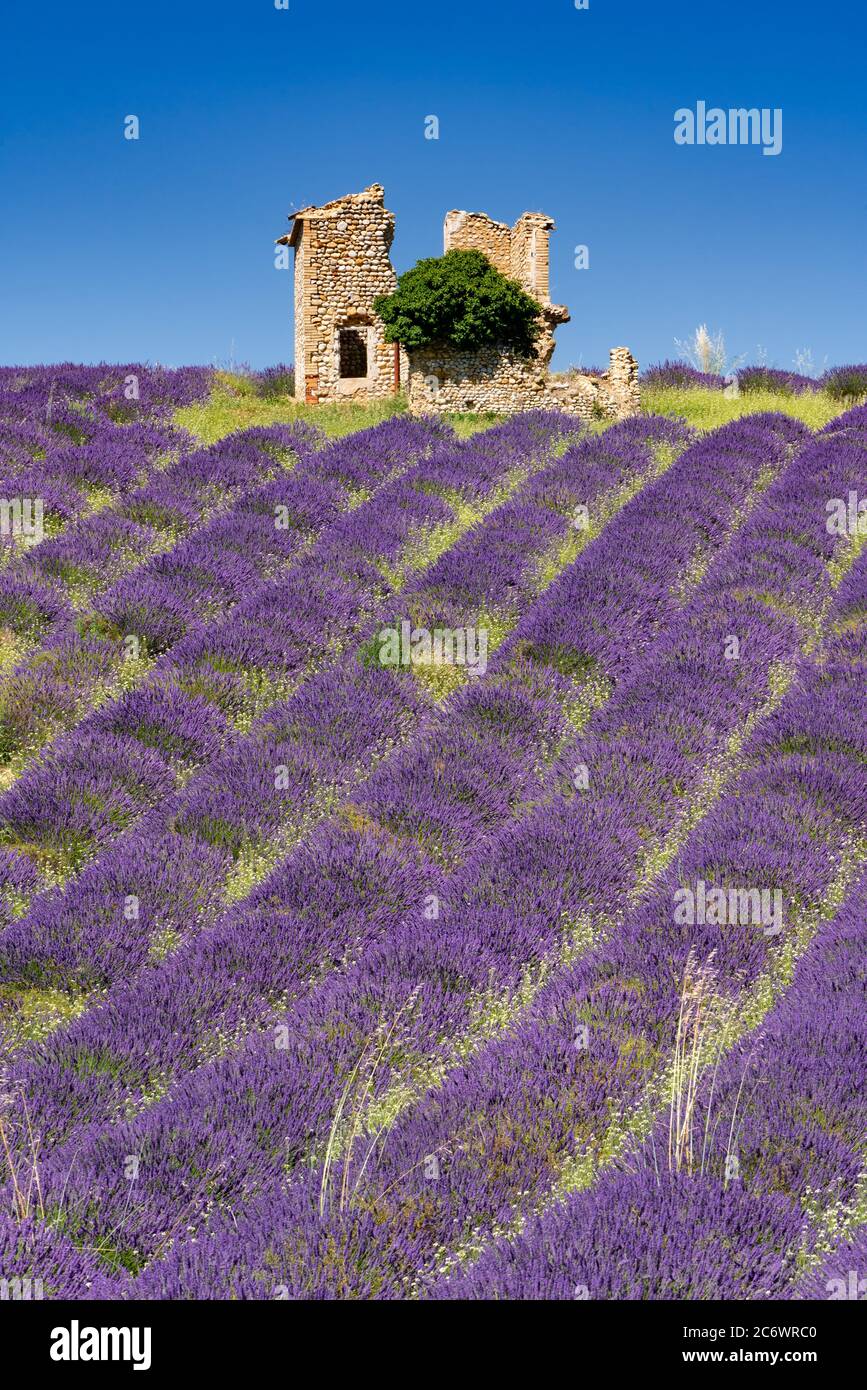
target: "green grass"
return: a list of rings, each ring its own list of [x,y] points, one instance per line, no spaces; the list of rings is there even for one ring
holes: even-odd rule
[[[231,379],[224,373],[219,373],[218,383],[207,402],[182,408],[175,413],[175,422],[208,445],[237,430],[302,420],[315,424],[329,436],[336,437],[373,426],[406,408],[400,397],[357,404],[349,402],[309,406],[289,396],[264,399],[249,391],[243,378]]]
[[[309,405],[288,395],[264,398],[256,393],[254,381],[242,375],[221,371],[216,373],[216,385],[208,401],[179,409],[175,414],[175,422],[208,445],[237,430],[302,420],[315,424],[329,437],[338,437],[373,426],[397,414],[406,413],[407,405],[404,395],[362,403],[344,402]],[[490,414],[466,414],[449,418],[457,434],[463,437],[490,426],[500,417]]]
[[[308,405],[288,395],[266,398],[257,395],[253,379],[221,370],[216,375],[216,386],[207,402],[177,410],[174,421],[208,445],[239,429],[305,420],[316,425],[329,437],[338,437],[373,426],[408,409],[404,395],[363,403],[345,402]],[[700,430],[710,430],[746,414],[778,410],[802,420],[809,428],[818,429],[850,406],[851,402],[837,402],[822,391],[798,396],[768,391],[745,393],[736,398],[727,398],[722,391],[697,388],[681,389],[642,386],[642,411],[647,414],[677,416]],[[467,437],[496,423],[503,417],[488,413],[449,414],[445,417],[459,437]],[[607,422],[599,421],[589,426],[594,433],[607,427]]]
[[[0,989],[0,1009],[3,1015],[3,1042],[10,1050],[29,1042],[40,1042],[62,1026],[70,1023],[84,1011],[90,1001],[86,995],[75,995],[47,986],[1,984]]]
[[[697,388],[682,389],[641,386],[642,413],[678,416],[699,430],[711,430],[744,415],[772,411],[783,412],[801,420],[811,429],[818,429],[852,404],[833,400],[825,392],[810,392],[799,396],[778,392],[765,391],[742,393],[739,397],[729,398],[722,391]]]

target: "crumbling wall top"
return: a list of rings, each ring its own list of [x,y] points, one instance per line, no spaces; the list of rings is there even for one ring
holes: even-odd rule
[[[553,219],[542,213],[524,212],[512,226],[492,219],[483,213],[452,210],[446,214],[444,225],[444,249],[480,250],[501,273],[516,281],[544,306],[550,305],[549,276],[549,235],[555,226]]]
[[[290,232],[277,240],[277,244],[296,245],[304,222],[324,221],[339,217],[341,213],[353,214],[375,207],[382,207],[384,214],[384,187],[379,184],[372,184],[360,192],[346,195],[322,205],[312,205],[299,210],[289,215],[289,221],[293,224]],[[393,214],[387,214],[393,225]]]

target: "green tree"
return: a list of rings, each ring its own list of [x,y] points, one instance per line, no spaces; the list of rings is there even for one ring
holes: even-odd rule
[[[401,343],[406,349],[445,345],[469,352],[487,346],[509,348],[526,357],[532,354],[539,331],[539,304],[516,282],[503,276],[480,251],[453,249],[440,258],[423,259],[400,277],[394,293],[374,299],[374,310],[384,323],[386,340]]]

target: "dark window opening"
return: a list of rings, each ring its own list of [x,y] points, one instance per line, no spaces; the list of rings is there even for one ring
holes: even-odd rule
[[[358,329],[342,329],[339,334],[339,369],[341,378],[355,378],[366,377],[368,373],[366,335]]]

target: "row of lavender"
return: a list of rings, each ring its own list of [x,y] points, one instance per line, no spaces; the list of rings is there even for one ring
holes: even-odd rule
[[[96,586],[121,565],[134,563],[164,541],[158,517],[146,515],[148,503],[185,489],[185,470],[175,462],[193,445],[188,437],[171,428],[166,418],[171,408],[205,392],[209,374],[192,370],[167,373],[145,368],[94,369],[62,368],[17,373],[8,368],[0,372],[0,485],[5,507],[0,548],[0,624],[3,634],[3,669],[7,671],[45,637],[74,623],[72,594],[85,576]],[[14,722],[24,691],[4,697],[0,750],[5,763],[18,743]],[[117,393],[123,382],[135,382],[136,395],[118,421]],[[170,479],[152,495],[149,489],[166,469]],[[189,518],[177,515],[178,525],[185,525]]]
[[[593,1297],[778,1297],[791,1285],[799,1253],[810,1247],[812,1223],[803,1204],[814,1193],[826,1208],[853,1202],[864,1158],[862,1109],[856,1083],[863,1070],[865,1029],[857,1001],[862,989],[866,881],[861,875],[839,913],[829,913],[829,890],[842,865],[855,872],[864,855],[867,806],[860,770],[867,752],[867,709],[865,703],[867,556],[862,556],[835,598],[834,631],[818,663],[806,667],[799,682],[745,747],[747,767],[732,796],[721,802],[653,902],[637,914],[616,942],[616,979],[641,981],[647,990],[635,990],[624,1022],[630,1035],[673,1037],[682,1003],[677,995],[689,957],[711,963],[714,992],[742,996],[768,965],[768,939],[736,922],[672,923],[671,902],[678,887],[705,875],[708,883],[768,882],[787,894],[787,932],[793,937],[813,905],[824,906],[817,933],[798,964],[793,983],[757,1030],[709,1069],[691,1115],[687,1145],[672,1145],[670,1114],[626,1166],[532,1224],[516,1243],[493,1246],[469,1273],[436,1286],[445,1296],[573,1296],[580,1285]],[[594,1005],[592,1053],[598,1061],[610,1034],[602,1011]],[[548,1005],[567,1019],[576,1001],[563,993]],[[657,1235],[660,1225],[671,1235],[664,1248]]]
[[[278,544],[271,537],[294,539],[294,527],[276,531],[272,499],[261,488],[319,442],[312,430],[277,428],[229,437],[209,449],[186,453],[112,507],[69,527],[62,537],[44,542],[28,555],[29,570],[8,575],[3,599],[19,632],[26,618],[39,640],[6,681],[3,756],[7,763],[24,758],[71,724],[92,701],[97,688],[119,684],[125,662],[163,650],[172,629],[183,631],[183,614],[215,614],[258,578]],[[32,577],[39,570],[49,582],[42,605]],[[125,571],[129,573],[101,594],[100,590]],[[30,600],[30,611],[20,608],[23,594]]]
[[[616,562],[621,559],[624,545],[630,541],[647,546],[665,517],[669,520],[668,545],[664,544],[658,549],[659,561],[658,577],[654,593],[657,620],[666,615],[666,601],[669,615],[674,602],[666,597],[675,590],[681,570],[707,546],[708,529],[726,523],[743,500],[745,492],[763,470],[781,463],[787,452],[786,435],[791,433],[778,423],[775,428],[783,430],[783,439],[778,435],[774,427],[768,426],[764,432],[741,428],[739,441],[729,431],[719,443],[719,451],[714,458],[704,448],[684,457],[671,473],[672,485],[665,491],[660,491],[662,484],[658,484],[625,510],[621,518],[625,524],[631,513],[632,534],[627,530],[618,535],[613,526],[608,551],[608,588],[613,591]],[[236,931],[234,941],[226,934],[218,944],[219,949],[210,952],[210,963],[203,971],[201,967],[204,957],[200,957],[199,967],[191,972],[188,965],[174,974],[175,989],[182,979],[208,979],[214,968],[223,965],[230,949],[236,970],[243,943],[249,943],[253,935],[248,922],[243,924],[243,934]],[[583,597],[586,602],[591,591],[587,584],[597,583],[604,568],[598,556],[593,557],[592,552],[598,549],[599,543],[586,553],[588,562],[584,576],[585,587]],[[255,964],[260,974],[271,953],[280,949],[280,935],[272,930],[270,939],[259,946],[255,960],[251,961],[248,954],[246,965]],[[92,1033],[90,1056],[102,1055],[106,1064],[101,1070],[110,1073],[123,1065],[114,1050],[106,1051],[97,1047],[98,1035]],[[635,615],[635,640],[640,641],[642,632],[651,633],[654,627],[654,612],[646,608]],[[630,619],[633,596],[632,583],[624,577],[622,581],[622,607],[619,615],[626,624]],[[728,485],[709,486],[708,473],[711,468],[718,470],[724,459],[732,469]],[[595,658],[599,655],[597,642],[588,652],[587,629],[581,632],[579,624],[574,653],[577,659],[582,652],[585,660],[593,653]],[[298,864],[293,875],[288,876],[289,897],[300,897],[299,889],[311,890],[308,883],[301,880]],[[616,635],[612,634],[608,664],[612,670],[623,671],[622,653],[618,650]],[[347,856],[344,852],[343,863],[329,863],[329,894],[335,892],[335,870],[342,870],[346,879]],[[381,794],[378,810],[382,819],[386,819],[389,805],[396,800],[395,791]],[[140,1029],[148,1012],[135,1014],[134,1001],[126,1000],[127,1018],[136,1018]],[[343,927],[345,932],[349,892],[344,906],[344,922],[340,923],[340,914],[329,913],[328,921]],[[283,920],[279,925],[284,928],[291,926],[293,935],[287,940],[290,946],[300,940],[296,924]],[[394,780],[398,788],[404,782],[402,795],[405,801],[408,788],[406,775],[410,768],[403,767],[403,775]],[[171,990],[166,990],[157,997],[160,1001],[160,1012],[170,1007]],[[435,882],[436,866],[429,862],[426,883],[428,888]],[[366,962],[365,979],[376,970],[375,956]],[[61,1078],[68,1089],[70,1083],[70,1056]],[[698,489],[701,485],[704,507],[697,522]],[[197,1012],[193,1012],[186,1017],[187,1030],[199,1020]],[[580,589],[572,575],[572,600],[580,599]],[[103,1031],[104,1042],[117,1041],[117,1032]],[[259,920],[256,936],[261,940],[268,923]],[[500,710],[487,709],[486,714],[509,712],[500,695]],[[425,751],[427,767],[430,772],[431,754],[436,748],[436,743]],[[276,990],[279,982],[279,972],[271,971],[272,989]],[[320,852],[333,848],[334,834],[332,829],[330,846],[325,839]],[[285,944],[277,963],[285,967],[286,955]],[[362,907],[370,901],[372,885],[368,885]],[[413,866],[404,853],[404,868],[409,872]],[[474,726],[476,734],[481,730],[478,710]],[[354,889],[357,894],[360,888],[356,865]],[[322,896],[320,892],[314,899],[315,905],[321,908]],[[478,836],[486,829],[483,817],[477,831]],[[140,1057],[144,1034],[136,1040]],[[154,1174],[155,1186],[159,1189],[161,1174]],[[424,880],[416,886],[416,898],[425,884]],[[179,1037],[180,1027],[172,1030],[174,1041]],[[241,1013],[247,1001],[242,997],[239,1001]],[[467,722],[466,733],[471,733],[474,724]],[[800,443],[802,433],[796,429],[794,435]],[[80,1063],[85,1054],[79,1049],[77,1056]],[[276,884],[269,889],[272,902]],[[539,630],[545,631],[545,614]],[[676,472],[681,487],[677,486],[673,476]],[[379,868],[381,874],[384,860],[381,854]],[[359,983],[350,976],[350,987]],[[320,866],[329,862],[324,857],[319,860]],[[40,1078],[40,1087],[45,1085],[45,1075]],[[128,1145],[130,1140],[124,1135],[121,1141]],[[542,649],[540,645],[536,650],[537,661]],[[306,868],[309,875],[311,865],[308,857]],[[116,1087],[109,1086],[109,1092],[116,1094]],[[153,1004],[155,995],[145,995]],[[200,1007],[203,1000],[200,992],[197,997]],[[420,937],[419,950],[426,944]],[[170,971],[165,984],[173,977]],[[405,914],[406,902],[400,907]],[[480,763],[479,770],[484,770],[484,763]],[[384,915],[380,903],[380,918]],[[343,996],[347,993],[344,981]],[[616,616],[612,607],[610,616]],[[559,661],[559,652],[554,665]]]
[[[552,533],[562,541],[578,498],[592,499],[609,489],[613,479],[627,478],[633,485],[654,462],[650,442],[672,432],[654,424],[647,427],[626,426],[605,441],[589,441],[551,465],[528,484],[537,501],[507,503],[492,515],[401,597],[412,607],[461,603],[464,618],[473,618],[481,607],[496,608],[501,622],[527,597],[532,588],[536,563],[550,547]],[[363,717],[369,722],[371,701],[391,713],[415,702],[419,713],[426,707],[417,693],[413,697],[411,677],[405,671],[358,667],[345,682],[329,670],[300,690],[283,715],[284,724],[297,727],[300,714],[306,712],[303,738],[317,750],[318,762],[314,769],[307,760],[298,771],[309,783],[329,770],[322,760],[335,736],[335,719],[338,740],[333,756],[346,753],[339,743],[345,736],[338,698],[363,697],[368,708]],[[122,940],[120,945],[133,965],[141,959],[142,942]],[[62,927],[75,887],[59,902],[58,930]],[[274,798],[273,778],[262,783],[262,794]],[[91,889],[94,874],[85,874],[79,886]],[[556,717],[555,710],[539,714],[549,726]],[[355,737],[363,736],[365,726],[358,714]],[[103,935],[95,936],[93,950],[99,953]],[[175,907],[182,921],[185,903]],[[355,764],[348,762],[343,769],[347,775]],[[273,729],[274,716],[269,717],[267,729]],[[319,727],[309,721],[318,715]],[[488,551],[497,557],[492,566]],[[132,845],[140,851],[141,839]]]
[[[862,1298],[867,1271],[863,1248],[845,1238],[831,1255],[817,1261],[825,1211],[836,1218],[855,1207],[864,1170],[863,1099],[860,1082],[867,1062],[867,1031],[864,1022],[864,928],[867,922],[867,877],[862,876],[843,907],[822,929],[800,962],[791,987],[761,1026],[706,1079],[692,1122],[697,1134],[695,1170],[668,1167],[666,1125],[634,1159],[626,1173],[615,1169],[590,1192],[578,1195],[535,1221],[515,1243],[496,1243],[467,1275],[447,1279],[432,1291],[439,1298]]]
[[[530,595],[537,562],[550,547],[552,536],[562,541],[579,498],[593,502],[611,489],[612,482],[637,477],[652,464],[648,441],[671,432],[655,426],[640,429],[648,438],[638,448],[634,424],[602,440],[586,441],[536,476],[514,499],[493,513],[402,596],[413,611],[435,604],[449,609],[451,619],[475,620],[482,608],[503,623]],[[487,795],[487,804],[476,797],[476,840],[489,828],[493,817],[508,815],[511,803],[532,790],[536,747],[546,734],[553,739],[565,727],[557,700],[506,688],[500,681],[492,691],[483,679],[454,708],[421,725],[419,741],[391,774],[392,787],[429,772],[436,778],[435,759],[443,763],[438,802],[457,814],[461,792],[474,781]],[[155,1008],[162,1018],[171,998],[175,1024],[170,1052],[163,1056],[155,1039],[148,1037],[150,1063],[178,1064],[185,1051],[179,1044],[182,1009],[191,1007],[187,991],[177,989],[177,981],[202,982],[211,993],[211,1011],[220,996],[215,981],[226,980],[237,1013],[263,1003],[276,984],[260,985],[260,997],[251,994],[253,979],[239,979],[234,987],[226,969],[189,969],[188,952],[177,952],[163,970],[151,975],[146,991],[140,979],[130,997],[136,1016]],[[385,669],[358,673],[368,691],[379,690],[381,700],[391,686],[397,701],[407,673]],[[640,513],[648,540],[654,528],[659,506],[649,498]],[[276,885],[286,880],[278,872],[256,895],[252,907],[273,900]],[[334,951],[330,912],[317,923],[323,950]],[[275,982],[278,959],[286,970],[284,938],[282,951],[266,958]],[[87,1044],[93,1047],[107,1020],[97,1014]],[[594,546],[588,554],[587,582],[593,582],[600,569],[592,560]],[[294,979],[302,980],[306,953],[293,962]],[[333,838],[335,830],[351,842],[353,832],[332,825],[324,834]],[[200,1003],[193,1016],[200,1036],[205,1023]],[[677,544],[689,550],[687,525],[677,535]],[[630,589],[626,588],[621,606],[624,618],[629,616]],[[496,756],[500,766],[491,785],[485,785]],[[501,724],[514,733],[513,746],[507,744]],[[110,1017],[112,1034],[118,1040],[117,1013]],[[329,674],[313,683],[315,687],[333,683]],[[609,554],[618,553],[616,533]],[[161,984],[157,995],[151,993],[156,980]],[[211,941],[202,949],[214,953]],[[275,931],[272,912],[267,924]],[[534,500],[521,500],[529,490]]]
[[[800,372],[760,365],[734,367],[729,375],[699,369],[687,362],[667,360],[644,369],[641,379],[647,386],[680,389],[697,388],[722,391],[736,381],[739,391],[749,394],[762,391],[794,395],[824,391],[835,399],[852,403],[867,397],[867,364],[850,364],[829,369],[816,378]]]
[[[647,1058],[670,1057],[682,1020],[685,980],[708,971],[718,1024],[727,1017],[722,1002],[763,998],[762,983],[786,978],[780,967],[812,913],[821,913],[864,857],[867,810],[861,769],[866,750],[864,617],[867,567],[863,558],[835,601],[833,615],[841,635],[830,641],[820,666],[804,668],[800,681],[768,720],[759,725],[744,747],[745,772],[688,843],[651,900],[636,911],[601,957],[554,987],[507,1058],[498,1058],[491,1074],[519,1112],[523,1104],[507,1078],[522,1075],[521,1094],[541,1086],[551,1048],[572,1034],[588,1044],[568,1100],[581,1119],[568,1138],[581,1157],[605,1155],[604,1136],[638,1108],[649,1080]],[[747,1059],[774,1043],[750,1036],[730,1059],[710,1070],[702,1097],[691,1111],[688,1136],[672,1146],[670,1113],[640,1154],[641,1173],[612,1178],[543,1219],[517,1245],[499,1245],[471,1273],[434,1285],[435,1296],[492,1297],[548,1284],[548,1296],[562,1296],[561,1273],[572,1278],[568,1296],[616,1297],[777,1297],[792,1272],[807,1217],[790,1203],[816,1188],[828,1205],[853,1199],[863,1152],[858,1100],[850,1094],[864,1037],[850,1033],[814,1057],[800,1057],[786,1093],[776,1072],[773,1085],[791,1126],[772,1144],[769,1127],[780,1117],[769,1102],[757,1104]],[[677,914],[678,894],[701,883],[740,890],[756,884],[783,895],[783,937],[767,921]],[[534,1180],[523,1162],[524,1191],[507,1207],[486,1207],[506,1227],[535,1206],[556,1175]],[[626,1240],[626,1224],[655,1208],[671,1238],[662,1244],[655,1228]],[[856,891],[845,918],[863,931],[863,902]],[[797,996],[779,1006],[785,1032],[798,1008]],[[553,1228],[563,1240],[561,1262],[550,1257]],[[507,1191],[499,1176],[487,1198]],[[772,1014],[767,1039],[781,1037]],[[735,1193],[748,1193],[738,1213]],[[794,1151],[793,1120],[802,1149]],[[792,1040],[792,1059],[804,1035]]]
[[[639,776],[628,783],[636,804],[618,818],[621,772],[597,792],[597,818],[563,806],[507,838],[499,854],[485,845],[485,868],[476,865],[472,916],[460,916],[460,934],[429,922],[376,953],[365,973],[354,972],[289,1021],[289,1049],[251,1047],[237,1064],[193,1079],[175,1104],[146,1116],[140,1132],[149,1161],[166,1184],[171,1167],[204,1166],[211,1200],[243,1206],[263,1184],[267,1194],[230,1233],[221,1215],[212,1216],[215,1232],[177,1241],[167,1260],[154,1262],[134,1287],[148,1296],[212,1296],[232,1291],[244,1296],[405,1294],[419,1275],[434,1276],[446,1250],[481,1240],[554,1185],[571,1146],[594,1148],[607,1135],[614,1113],[629,1113],[670,1054],[683,974],[690,950],[716,951],[719,987],[733,989],[768,963],[771,943],[760,932],[729,937],[715,925],[687,931],[671,920],[672,895],[683,881],[741,882],[755,865],[754,825],[774,844],[762,868],[791,904],[820,896],[847,835],[864,821],[863,792],[846,761],[820,757],[781,809],[782,824],[765,830],[769,803],[782,796],[778,736],[773,724],[745,756],[756,763],[692,838],[651,902],[634,909],[611,939],[546,984],[523,1018],[405,1115],[383,1112],[380,1132],[355,1116],[349,1130],[348,1155],[329,1190],[327,1160],[306,1171],[297,1161],[325,1138],[328,1110],[318,1096],[342,1055],[344,1073],[367,1045],[379,1064],[365,1079],[366,1092],[378,1095],[419,1043],[449,1036],[466,1023],[468,999],[485,987],[492,969],[506,978],[529,928],[533,950],[554,938],[565,908],[614,910],[611,885],[616,866],[604,848],[619,843],[637,861],[637,828],[656,815],[660,793],[680,782],[704,740],[708,707],[720,732],[741,723],[768,692],[767,664],[781,655],[795,656],[804,634],[791,619],[752,602],[737,580],[775,524],[791,538],[787,565],[776,571],[753,558],[752,584],[782,603],[792,591],[812,606],[829,598],[832,544],[824,530],[823,496],[863,469],[863,446],[845,430],[810,445],[769,494],[766,504],[708,575],[706,594],[686,620],[656,697],[685,716],[704,653],[707,673],[681,746],[635,748],[641,725],[628,728]],[[748,675],[721,685],[719,614],[732,630],[732,599],[741,606],[736,627],[757,655]],[[170,1209],[149,1186],[125,1229],[164,1228]],[[188,1182],[184,1218],[193,1223],[197,1203]],[[589,1049],[575,1045],[586,1025],[595,1041]],[[641,691],[651,672],[642,670],[631,689]],[[288,1190],[277,1173],[295,1170]],[[130,1143],[134,1128],[116,1135]]]
[[[97,577],[116,567],[121,556],[145,553],[159,540],[157,528],[123,513],[136,497],[147,499],[147,487],[193,444],[167,422],[172,409],[205,395],[211,374],[198,368],[167,371],[134,365],[116,368],[62,365],[51,369],[0,369],[0,488],[4,507],[0,545],[0,669],[4,682],[0,705],[0,762],[4,771],[20,746],[19,723],[31,720],[31,699],[38,701],[45,669],[23,687],[5,683],[6,675],[51,632],[70,631],[76,620],[67,580],[89,564]],[[36,879],[30,863],[3,853],[2,879],[22,888]],[[182,486],[183,468],[175,468]]]
[[[849,1234],[822,1258],[823,1230],[815,1209],[817,1193],[824,1206],[850,1208],[863,1178],[863,1104],[853,1079],[863,1075],[867,1049],[863,1011],[867,879],[862,875],[843,908],[823,927],[799,964],[791,987],[755,1033],[737,1047],[706,1080],[693,1122],[697,1136],[695,1169],[669,1167],[667,1118],[649,1143],[586,1190],[530,1221],[517,1240],[497,1240],[468,1271],[435,1280],[426,1295],[452,1299],[663,1299],[862,1298],[867,1270],[864,1233]],[[357,1229],[349,1246],[320,1244],[328,1259],[342,1265],[337,1279],[305,1276],[285,1252],[302,1221],[280,1191],[253,1205],[240,1231],[226,1229],[180,1247],[170,1261],[154,1266],[129,1291],[136,1297],[275,1297],[378,1292],[375,1274],[365,1286],[347,1267],[367,1260],[370,1244]],[[76,1271],[71,1286],[83,1293],[85,1272],[101,1297],[114,1291],[93,1262]]]
[[[208,390],[209,374],[195,369],[166,372],[138,366],[125,368],[0,369],[0,493],[8,505],[40,504],[41,526],[30,525],[23,536],[4,524],[0,554],[0,568],[20,571],[21,576],[52,583],[58,568],[49,561],[50,549],[40,549],[41,532],[60,533],[68,524],[132,492],[149,479],[155,467],[191,444],[185,435],[171,428],[169,414],[174,407],[201,397]],[[133,398],[118,405],[118,393],[129,389],[134,382]]]
[[[867,1053],[863,1007],[867,878],[863,877],[844,908],[823,928],[800,963],[791,987],[756,1034],[734,1050],[706,1084],[695,1117],[698,1160],[694,1171],[669,1167],[665,1124],[647,1146],[587,1190],[533,1221],[518,1240],[493,1245],[469,1272],[437,1283],[432,1296],[465,1299],[668,1299],[863,1298],[867,1268],[863,1250],[846,1242],[824,1260],[815,1258],[822,1227],[810,1213],[814,1202],[852,1204],[863,1169],[863,1102],[852,1080],[863,1075]]]
[[[64,892],[44,893],[2,939],[3,978],[92,983],[109,979],[145,961],[154,932],[172,927],[189,929],[203,914],[202,885],[224,885],[241,847],[262,842],[307,803],[313,804],[329,771],[332,779],[386,747],[423,697],[411,681],[394,690],[379,668],[342,671],[332,658],[351,639],[367,632],[377,605],[394,589],[382,572],[418,544],[465,526],[459,510],[487,506],[522,476],[540,467],[568,424],[564,418],[529,418],[491,433],[473,447],[444,442],[431,453],[432,436],[425,427],[394,421],[374,432],[387,472],[398,458],[416,460],[409,472],[350,514],[338,518],[283,579],[261,587],[224,622],[191,637],[172,657],[173,683],[164,666],[152,686],[104,709],[32,770],[0,802],[7,833],[39,842],[78,832],[103,852]],[[321,678],[269,712],[245,737],[227,738],[226,704],[257,673],[296,682],[332,657]],[[329,466],[347,468],[359,446],[344,441]],[[137,932],[130,933],[122,908],[131,896],[141,909]],[[318,725],[321,757],[331,748],[333,769],[313,767]],[[75,922],[87,923],[87,938],[69,932]],[[374,469],[362,450],[355,465]],[[190,781],[183,775],[205,765]],[[349,717],[344,704],[354,694]]]
[[[614,479],[635,479],[654,462],[648,441],[683,441],[684,431],[652,423],[639,429],[630,426],[619,432],[623,437],[603,447],[598,441],[589,447],[584,469],[579,466],[581,459],[565,459],[542,475],[535,505],[528,502],[522,514],[514,508],[502,508],[493,539],[497,542],[498,566],[489,566],[480,574],[474,574],[474,562],[482,555],[477,545],[468,547],[459,570],[463,583],[453,575],[452,600],[467,599],[466,584],[476,582],[475,608],[490,601],[492,586],[497,587],[505,609],[515,606],[515,589],[532,587],[530,576],[534,568],[532,551],[528,556],[528,540],[534,539],[536,560],[543,558],[550,547],[553,530],[561,542],[568,533],[571,517],[578,500],[592,498]],[[435,572],[426,597],[432,602],[449,601],[447,576]],[[525,456],[533,435],[538,436],[543,422],[530,421],[530,438],[525,433],[516,441]],[[509,528],[518,527],[522,544],[512,544],[510,558],[506,553]],[[552,422],[554,435],[559,434],[565,422]],[[469,461],[478,469],[479,457]],[[487,443],[496,447],[496,436]],[[545,512],[541,498],[551,510]]]
[[[132,422],[123,426],[105,412],[117,383],[90,369],[61,369],[51,375],[39,370],[18,373],[6,368],[0,372],[0,491],[9,514],[4,514],[0,550],[0,616],[3,625],[5,665],[18,637],[30,636],[64,611],[63,593],[56,584],[56,570],[49,560],[50,544],[40,545],[45,530],[59,532],[72,518],[83,518],[100,506],[131,492],[145,482],[159,463],[185,445],[183,436],[167,427],[161,411],[155,420],[149,392]],[[182,400],[192,388],[182,373],[174,383],[163,382],[163,397],[170,400],[173,386]],[[146,373],[139,369],[146,389],[151,382]],[[37,504],[41,511],[37,527]]]
[[[526,669],[533,671],[534,677],[538,677],[540,667],[545,670],[549,662],[556,668],[569,669],[568,658],[573,654],[576,659],[576,669],[580,670],[587,665],[588,659],[600,662],[600,667],[605,663],[600,660],[599,651],[588,650],[586,634],[590,629],[585,629],[584,640],[576,642],[574,652],[570,654],[567,641],[562,640],[563,634],[554,632],[552,637],[551,626],[552,620],[556,615],[557,608],[555,604],[549,611],[537,632],[525,634],[518,651],[525,659],[529,657],[532,665]],[[381,793],[379,799],[374,796],[371,805],[365,812],[366,819],[377,824],[387,821],[391,806],[396,802],[399,811],[401,801],[407,802],[408,786],[406,780],[406,768],[402,777],[397,777],[397,792],[392,791],[385,794]],[[666,609],[666,596],[678,587],[673,582],[682,576],[674,565],[667,575],[670,582],[667,587],[661,583],[664,574],[663,570],[658,571],[659,579],[659,588],[653,600],[657,607],[657,616],[670,616],[671,605]],[[688,546],[682,547],[680,555],[681,565],[685,559],[694,560],[702,545],[696,546],[696,537],[692,536],[692,547]],[[612,648],[609,664],[612,673],[617,665],[616,654]],[[652,629],[654,620],[652,607],[644,621]],[[625,664],[621,658],[618,669],[618,678],[622,679],[625,672]],[[769,450],[764,459],[764,465],[768,466],[773,460],[773,450]],[[781,515],[780,502],[786,497],[776,499],[777,509],[776,514],[772,513],[772,520]],[[639,636],[645,630],[637,620],[634,629]],[[483,712],[480,707],[476,715],[484,713],[489,719],[494,712],[489,708]],[[831,479],[822,479],[823,483],[832,482],[839,485],[839,475]],[[580,599],[580,589],[573,588],[571,597]],[[420,936],[418,948],[422,948],[428,943]],[[728,498],[729,512],[737,497]],[[793,564],[790,570],[797,576],[797,565]],[[430,770],[430,753],[428,751],[426,767]],[[778,575],[777,580],[778,584],[782,584],[784,578]],[[436,865],[429,861],[428,868],[435,869]],[[756,541],[755,531],[751,538],[753,546]],[[627,603],[624,613],[628,616],[630,610]],[[406,952],[410,958],[408,965],[412,963],[411,959],[412,951]],[[769,518],[765,517],[764,527],[767,528]],[[616,608],[612,607],[611,616],[616,615]],[[433,880],[428,874],[427,881],[428,886]],[[462,846],[462,853],[466,854],[466,846]],[[467,725],[467,733],[473,726]],[[751,480],[755,482],[755,471]],[[465,962],[461,961],[458,965],[463,966]],[[800,442],[793,438],[792,443]],[[237,1173],[233,1181],[237,1182]],[[624,598],[627,591],[624,587]],[[664,513],[665,508],[659,508]],[[777,457],[777,464],[781,460]],[[664,500],[659,497],[658,502]],[[452,962],[452,969],[456,968]],[[456,786],[454,792],[459,790]],[[453,810],[458,808],[454,805]],[[364,1035],[360,1032],[359,1037]]]
[[[167,555],[147,562],[98,602],[94,618],[108,619],[102,628],[91,622],[83,635],[75,623],[67,624],[11,682],[22,737],[76,721],[96,682],[122,681],[129,641],[149,647],[169,646],[171,628],[177,634],[213,621],[218,630],[241,624],[240,598],[275,592],[274,577],[309,550],[317,535],[366,495],[431,449],[438,435],[428,427],[397,421],[381,427],[373,444],[351,441],[318,450],[319,440],[305,427],[247,431],[182,462],[188,476],[187,496],[196,491],[204,514],[208,496],[222,495],[218,517],[200,524]],[[3,842],[13,847],[23,842],[33,857],[54,861],[57,877],[72,872],[155,798],[176,785],[178,773],[212,756],[226,738],[227,720],[209,701],[169,680],[159,665],[142,688],[109,702],[78,724],[73,734],[43,752],[40,760],[2,799]],[[303,459],[289,474],[282,465]]]
[[[86,368],[66,365],[48,369],[0,368],[0,495],[7,499],[26,497],[41,499],[50,526],[58,528],[87,509],[89,492],[106,489],[110,495],[133,490],[146,474],[153,453],[180,445],[182,437],[168,427],[171,410],[205,396],[211,377],[207,370],[187,369],[172,372],[139,366]]]

